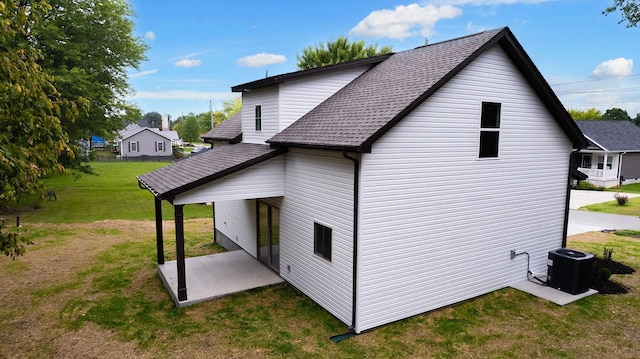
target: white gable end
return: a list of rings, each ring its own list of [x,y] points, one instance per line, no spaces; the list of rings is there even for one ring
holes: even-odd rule
[[[531,253],[531,270],[546,273],[546,253],[562,245],[569,159],[572,144],[501,48],[497,46],[480,56],[375,143],[370,154],[363,155],[361,174],[360,219],[357,332],[503,288],[515,281],[526,279],[526,256],[510,259],[510,250]],[[482,101],[502,104],[498,158],[478,158]]]

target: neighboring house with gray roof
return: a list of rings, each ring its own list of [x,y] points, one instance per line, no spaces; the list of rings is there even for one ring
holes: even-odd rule
[[[116,140],[119,151],[121,157],[126,158],[151,156],[156,157],[172,157],[173,153],[172,144],[179,142],[179,137],[175,131],[161,131],[156,128],[141,127],[136,124],[131,124],[118,133]]]
[[[242,124],[241,111],[231,116],[216,127],[201,136],[202,140],[206,143],[210,143],[212,146],[219,146],[225,144],[234,144],[242,142]]]
[[[185,280],[184,235],[181,229],[184,204],[210,202],[215,203],[214,239],[241,249],[254,256],[357,333],[381,325],[482,295],[528,279],[527,268],[536,273],[546,274],[548,252],[566,245],[570,175],[570,153],[587,145],[587,141],[509,29],[503,28],[387,55],[270,77],[231,88],[242,93],[242,143],[214,147],[208,152],[138,177],[141,186],[154,193],[157,210],[165,199],[175,206],[178,286],[170,290],[178,306],[189,299]],[[157,214],[158,262],[164,264],[161,215]],[[512,250],[529,253],[530,262],[509,256]]]
[[[588,175],[587,181],[598,186],[609,187],[640,182],[640,127],[628,121],[606,120],[578,120],[577,124],[589,141],[589,146],[581,150],[577,165],[580,171]]]

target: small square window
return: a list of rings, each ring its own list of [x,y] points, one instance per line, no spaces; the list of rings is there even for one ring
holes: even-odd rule
[[[582,156],[582,160],[581,167],[584,168],[591,168],[592,166],[592,155],[590,154],[583,154]]]
[[[332,233],[332,229],[317,223],[314,223],[314,253],[331,262]]]
[[[255,129],[256,131],[260,131],[262,126],[261,125],[261,105],[257,105],[256,107],[255,105]]]

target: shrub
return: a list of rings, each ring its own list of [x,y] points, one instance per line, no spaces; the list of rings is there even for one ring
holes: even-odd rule
[[[627,204],[629,199],[628,195],[624,194],[616,193],[614,196],[614,197],[617,201],[618,205],[622,206]]]
[[[589,182],[584,181],[580,181],[578,185],[577,184],[576,189],[581,190],[588,190],[599,191],[603,191],[607,188],[604,187],[596,186],[593,184]]]
[[[613,249],[604,247],[603,254],[603,259],[606,261],[611,261],[612,257]]]
[[[599,278],[603,280],[608,280],[611,276],[611,271],[607,268],[601,268],[599,274]]]

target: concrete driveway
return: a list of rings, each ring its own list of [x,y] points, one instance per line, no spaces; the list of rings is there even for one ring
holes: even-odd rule
[[[625,229],[640,230],[640,218],[635,216],[628,216],[578,210],[579,208],[587,205],[615,200],[613,192],[588,191],[580,190],[572,190],[571,194],[569,220],[568,231],[568,235],[572,235],[592,231],[599,231],[607,229]],[[626,194],[631,198],[640,197],[640,194]]]
[[[585,206],[593,204],[606,202],[615,200],[614,196],[615,192],[594,191],[580,190],[571,190],[570,209],[578,209]],[[635,194],[625,193],[629,198],[640,197],[640,194]]]

